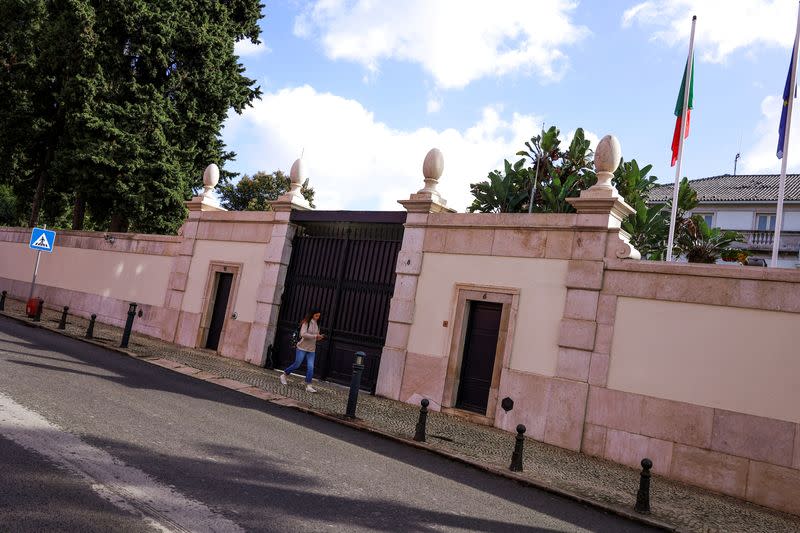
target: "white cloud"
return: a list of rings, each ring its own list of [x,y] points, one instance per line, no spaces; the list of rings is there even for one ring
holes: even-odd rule
[[[761,105],[762,117],[755,129],[757,140],[751,148],[743,151],[741,167],[748,173],[780,173],[781,161],[776,157],[779,124],[782,107],[782,98],[778,96],[767,96],[762,101]],[[788,168],[796,172],[800,164],[800,101],[795,100],[793,107],[790,141],[788,155]]]
[[[320,93],[308,85],[266,94],[242,115],[233,115],[226,124],[224,135],[226,144],[238,153],[237,167],[250,174],[259,170],[272,171],[280,168],[286,172],[303,149],[310,182],[317,192],[316,203],[319,209],[371,209],[394,210],[402,209],[396,202],[423,188],[422,162],[429,149],[437,147],[444,153],[445,164],[439,190],[450,206],[463,211],[470,202],[469,183],[485,179],[488,172],[500,166],[504,157],[513,162],[524,141],[539,132],[541,119],[532,115],[504,114],[499,107],[486,107],[474,125],[464,130],[421,128],[407,131],[394,129],[379,121],[358,102],[328,93]]]
[[[237,56],[241,57],[258,55],[264,53],[270,53],[271,50],[263,41],[259,44],[254,44],[248,39],[236,41],[234,48],[234,52]]]
[[[697,16],[695,43],[698,58],[712,62],[722,62],[734,51],[758,45],[775,46],[791,48],[797,19],[797,3],[784,0],[652,0],[637,4],[623,13],[622,27],[628,27],[635,23],[647,28],[657,28],[652,37],[673,46],[684,46],[688,49],[692,14]]]
[[[570,16],[578,4],[572,0],[551,0],[547,2],[532,2],[528,0],[508,0],[501,2],[483,2],[459,0],[407,0],[392,2],[377,2],[369,0],[317,0],[295,19],[294,32],[296,36],[319,39],[328,57],[361,63],[371,72],[377,72],[381,61],[391,59],[417,63],[435,79],[440,88],[461,88],[480,78],[520,72],[524,73],[535,72],[545,81],[560,80],[568,66],[568,59],[561,47],[578,42],[590,33],[586,27],[573,25]]]
[[[430,96],[427,102],[427,113],[436,113],[440,111],[442,106],[442,101],[440,97]]]

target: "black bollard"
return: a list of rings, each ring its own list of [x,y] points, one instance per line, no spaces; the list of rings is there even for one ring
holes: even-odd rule
[[[97,315],[96,314],[92,314],[90,318],[90,320],[85,337],[85,338],[90,339],[94,338],[93,337],[93,332]]]
[[[127,348],[131,334],[133,323],[136,315],[136,311],[137,303],[129,303],[129,310],[127,314],[127,319],[120,347]]]
[[[519,472],[523,471],[523,462],[524,440],[524,435],[526,428],[524,425],[520,424],[516,426],[517,433],[515,447],[512,456],[512,460],[509,469],[515,472]]]
[[[65,330],[67,317],[69,308],[68,306],[64,306],[63,309],[60,321],[58,327],[58,329],[63,330]]]
[[[653,465],[652,461],[645,457],[641,462],[642,470],[640,477],[640,483],[637,495],[636,503],[634,508],[637,513],[650,514],[650,484],[651,474],[650,470]]]
[[[36,312],[33,319],[34,322],[39,322],[41,321],[41,317],[43,310],[44,301],[41,297],[40,299],[39,297]]]
[[[416,425],[416,430],[414,435],[413,440],[421,442],[426,442],[426,426],[428,411],[429,399],[421,399],[421,407],[418,421]]]
[[[355,353],[355,356],[353,366],[353,370],[345,416],[349,418],[356,418],[356,408],[362,373],[364,369],[364,359],[367,355],[363,352],[360,351]]]
[[[0,294],[0,311],[4,311],[4,307],[7,294],[7,291],[3,290]]]

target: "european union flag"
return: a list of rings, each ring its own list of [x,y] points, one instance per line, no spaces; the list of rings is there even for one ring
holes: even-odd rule
[[[794,47],[790,59],[790,63],[783,95],[783,102],[779,128],[779,137],[776,155],[778,159],[782,159],[783,155],[784,143],[786,132],[786,127],[789,101],[791,89],[792,75],[792,62],[795,54]],[[797,89],[795,86],[795,99],[797,95]]]

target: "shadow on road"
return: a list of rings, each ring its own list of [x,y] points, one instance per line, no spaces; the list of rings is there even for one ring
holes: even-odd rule
[[[84,437],[86,441],[145,471],[162,482],[191,490],[188,495],[219,509],[248,530],[285,531],[286,525],[265,523],[264,516],[292,515],[339,526],[352,525],[383,531],[431,531],[441,526],[482,531],[550,531],[539,528],[416,507],[366,494],[364,498],[353,498],[334,494],[338,479],[330,479],[330,486],[319,486],[312,478],[300,474],[290,465],[267,460],[264,451],[232,447],[208,447],[208,455],[219,459],[199,459],[159,454],[120,440]],[[162,391],[258,412],[265,416],[262,427],[270,427],[274,422],[265,417],[273,417],[384,456],[573,525],[593,531],[635,531],[652,530],[631,522],[620,522],[605,513],[572,501],[476,470],[433,454],[325,420],[303,412],[269,403],[234,391],[44,330],[33,329],[1,319],[2,331],[31,340],[38,347],[65,354],[64,365],[80,363],[114,375],[83,371],[59,365],[13,359],[6,362],[32,367],[49,372],[61,372],[106,380],[131,388]],[[213,433],[214,427],[200,427],[198,432]],[[236,509],[236,516],[228,514],[228,509]],[[46,357],[59,362],[57,357]]]

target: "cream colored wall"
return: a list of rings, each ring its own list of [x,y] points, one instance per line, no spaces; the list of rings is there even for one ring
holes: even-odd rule
[[[565,303],[567,262],[563,260],[498,257],[425,253],[417,288],[414,317],[408,345],[408,352],[447,357],[446,351],[452,330],[456,283],[468,283],[520,289],[519,306],[510,367],[518,370],[551,376],[555,374],[558,350],[558,334]],[[450,320],[450,327],[444,328],[441,323]]]
[[[618,301],[607,388],[800,423],[800,314],[619,297]]]
[[[53,253],[42,253],[36,284],[56,287],[151,305],[163,306],[173,257],[105,251],[66,247],[59,247],[57,241]],[[25,244],[20,243],[0,242],[0,277],[30,282],[32,277],[36,253]]]
[[[209,265],[213,261],[232,263],[242,263],[237,298],[233,310],[238,314],[238,321],[253,322],[255,318],[256,302],[256,296],[263,273],[264,267],[265,245],[256,243],[217,241],[196,241],[182,306],[182,310],[195,313],[202,313],[202,302],[208,278]]]

